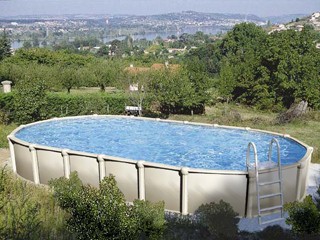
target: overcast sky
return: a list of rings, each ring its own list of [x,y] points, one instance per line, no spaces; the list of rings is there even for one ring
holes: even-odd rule
[[[309,14],[320,10],[320,0],[0,0],[0,16],[30,15],[51,14],[76,14],[80,13],[85,14],[131,14],[142,15],[175,12],[179,12],[187,10],[192,10],[201,12],[220,13],[233,13],[254,14],[262,17],[296,13]]]

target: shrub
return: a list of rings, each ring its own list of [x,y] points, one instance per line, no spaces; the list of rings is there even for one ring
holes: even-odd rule
[[[282,228],[282,227],[278,225],[273,225],[275,226],[270,226],[266,227],[263,231],[259,232],[256,233],[258,239],[265,240],[277,240],[275,239],[287,240],[294,239],[294,237],[290,230],[286,230]]]
[[[14,93],[14,108],[15,112],[14,114],[14,118],[17,123],[27,123],[43,119],[43,114],[45,102],[45,98],[46,94],[45,92],[46,88],[44,81],[37,79],[25,79],[20,81],[17,85],[16,90]]]
[[[298,234],[305,233],[310,234],[319,233],[320,231],[320,213],[316,205],[313,201],[312,197],[309,195],[301,202],[294,202],[285,204],[285,211],[288,211],[289,216],[286,220],[286,223],[292,226],[292,230],[296,233],[300,233]]]
[[[14,112],[13,105],[13,94],[11,93],[0,93],[0,124],[7,124],[11,122],[13,118],[13,110]]]
[[[163,233],[165,226],[166,222],[164,216],[164,202],[161,202],[153,204],[149,201],[135,200],[134,203],[132,210],[133,210],[133,215],[135,216],[138,221],[138,229],[142,238],[153,239],[162,239]]]
[[[111,175],[103,179],[98,190],[88,185],[84,186],[75,171],[70,175],[70,179],[62,178],[50,181],[50,185],[54,188],[54,195],[60,206],[68,212],[70,216],[67,221],[68,228],[77,235],[78,239],[136,239],[140,236],[145,236],[153,239],[161,235],[164,225],[164,217],[163,202],[153,206],[148,202],[135,201],[133,206],[127,205],[125,201],[124,196],[116,185],[115,177]]]
[[[80,94],[55,93],[48,93],[46,97],[46,104],[45,109],[47,109],[45,113],[45,118],[82,115],[95,114],[120,114],[124,113],[124,108],[126,104],[127,100],[127,96],[120,94],[92,93]]]
[[[197,222],[196,216],[192,215],[183,215],[176,213],[167,213],[166,216],[167,226],[165,232],[165,239],[204,239],[212,239],[212,237],[209,232],[207,228],[208,227],[203,226],[198,220]]]
[[[238,231],[238,226],[239,218],[237,218],[238,214],[235,212],[230,204],[220,200],[219,203],[212,202],[208,204],[203,204],[196,210],[195,214],[198,216],[200,224],[206,227],[212,236],[221,239],[233,239],[237,237]]]

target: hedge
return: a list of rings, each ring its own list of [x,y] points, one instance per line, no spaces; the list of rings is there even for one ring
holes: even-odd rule
[[[118,114],[124,114],[125,105],[131,103],[126,95],[117,93],[118,94],[96,93],[74,94],[48,92],[42,102],[39,117],[33,117],[31,121],[35,121],[57,117],[84,115],[97,114],[109,114],[113,115]],[[9,93],[9,94],[0,93],[0,122],[5,123],[13,122],[20,123],[28,123],[19,120],[19,108],[15,104],[15,98],[16,94]]]
[[[60,93],[48,93],[46,99],[45,107],[46,111],[45,117],[48,118],[54,117],[73,116],[79,115],[100,114],[123,114],[125,106],[128,101],[128,99],[125,95],[121,94],[92,93],[80,94],[72,95],[74,94]]]

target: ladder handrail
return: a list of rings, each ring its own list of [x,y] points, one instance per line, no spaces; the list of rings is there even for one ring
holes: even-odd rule
[[[280,154],[280,146],[279,142],[276,138],[272,138],[272,139],[269,146],[269,150],[268,159],[270,163],[272,160],[272,151],[274,143],[276,144],[277,148],[277,160],[278,174],[278,178],[281,183],[279,186],[280,193],[283,193],[282,188],[282,170]],[[282,194],[280,198],[281,204],[283,207],[283,198]],[[281,209],[281,217],[283,217],[283,209]]]
[[[281,165],[280,158],[280,146],[279,142],[276,138],[272,138],[271,142],[270,142],[269,146],[268,161],[271,162],[272,162],[272,155],[273,143],[276,143],[277,149],[277,159],[278,165],[282,166]]]
[[[250,163],[250,156],[251,148],[253,149],[254,155],[254,166],[256,181],[256,185],[257,201],[258,213],[260,217],[260,198],[259,181],[259,171],[258,173],[259,167],[259,163],[258,159],[256,146],[253,142],[249,142],[247,149],[247,157],[246,155],[247,169],[249,173],[249,168],[251,168]]]
[[[251,168],[250,163],[250,154],[251,146],[254,152],[254,156],[255,164],[256,167],[258,162],[257,151],[256,146],[253,142],[249,142],[247,149],[246,160],[246,164],[249,171],[249,168]]]
[[[268,159],[268,163],[272,163],[272,155],[273,145],[276,145],[277,149],[277,165],[278,173],[279,193],[275,194],[263,195],[260,197],[260,189],[259,184],[260,186],[259,177],[259,163],[256,146],[253,142],[249,142],[247,149],[246,158],[247,171],[248,171],[254,167],[256,184],[257,203],[258,211],[258,218],[259,224],[262,224],[262,219],[261,213],[262,211],[271,210],[271,209],[267,208],[261,209],[261,207],[260,198],[267,198],[271,197],[280,196],[280,199],[281,205],[279,206],[275,206],[272,208],[278,208],[280,207],[281,211],[281,220],[283,217],[283,202],[282,181],[282,172],[280,154],[280,146],[279,142],[276,138],[272,138],[272,139],[269,146]],[[251,150],[253,150],[254,154],[254,165],[255,166],[251,165]],[[272,164],[269,164],[271,168]],[[272,185],[274,183],[272,182],[271,182]],[[277,181],[273,182],[277,183]],[[266,223],[268,222],[263,222]]]

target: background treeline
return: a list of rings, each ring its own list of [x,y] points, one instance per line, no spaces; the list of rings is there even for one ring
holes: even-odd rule
[[[80,100],[87,103],[80,107],[74,107],[67,106],[59,100],[53,100],[52,94],[47,96],[47,92],[60,92],[64,91],[70,93],[72,89],[87,87],[99,87],[102,93],[109,87],[113,87],[128,100],[122,100],[116,105],[143,105],[145,109],[166,114],[171,113],[203,113],[206,105],[214,104],[219,101],[232,102],[253,106],[258,109],[277,111],[283,110],[295,102],[306,99],[311,107],[317,111],[320,107],[320,51],[315,47],[320,36],[309,26],[305,26],[302,31],[288,30],[269,34],[262,28],[250,23],[238,24],[220,40],[213,42],[208,40],[205,34],[195,34],[192,39],[197,39],[197,48],[190,49],[187,54],[171,60],[168,67],[164,67],[164,59],[154,54],[152,59],[146,62],[144,54],[126,58],[117,55],[113,56],[86,54],[78,54],[65,50],[54,51],[44,48],[19,49],[11,57],[6,50],[8,40],[4,33],[0,40],[1,50],[0,80],[11,80],[17,93],[13,94],[15,110],[19,109],[19,101],[29,94],[30,102],[34,99],[39,99],[38,106],[45,106],[54,112],[36,113],[28,120],[18,121],[22,122],[41,119],[57,115],[56,103],[60,106],[60,115],[67,114],[64,109],[70,108],[69,114],[84,114],[93,112],[102,113],[120,113],[120,108],[110,110],[110,103],[105,103],[100,106],[99,101],[105,101],[95,99],[89,104],[88,99]],[[179,47],[187,46],[189,35],[183,35],[179,37]],[[135,94],[128,91],[130,83],[140,86]],[[116,51],[122,43],[130,44],[130,38],[113,44]],[[155,63],[162,63],[163,67],[153,69],[149,68]],[[156,47],[164,48],[163,43],[155,43]],[[76,98],[90,98],[83,95],[75,97],[72,101]],[[130,64],[134,65],[133,69],[128,68]],[[79,111],[70,110],[74,108],[79,108]],[[109,106],[109,110],[102,110]]]
[[[190,53],[188,59],[199,59],[201,63],[205,66],[207,73],[211,76],[219,78],[215,87],[219,90],[220,96],[226,99],[250,105],[256,106],[261,109],[269,109],[278,110],[284,107],[288,108],[293,102],[304,99],[308,101],[313,108],[319,109],[320,105],[320,50],[316,48],[316,41],[319,41],[319,35],[311,27],[306,25],[302,31],[289,30],[267,34],[262,28],[250,23],[244,23],[235,26],[221,41],[211,45],[204,46]]]

